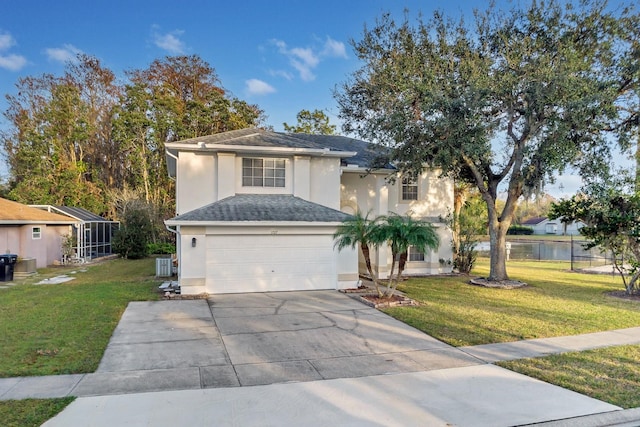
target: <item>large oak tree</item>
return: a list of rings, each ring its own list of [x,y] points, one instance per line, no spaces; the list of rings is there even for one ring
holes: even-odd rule
[[[373,28],[365,27],[362,40],[352,42],[356,53],[364,65],[336,90],[344,131],[378,143],[389,149],[390,156],[402,173],[416,176],[426,165],[440,169],[443,175],[476,186],[487,207],[491,250],[490,280],[507,280],[505,238],[520,198],[533,193],[552,181],[555,174],[570,166],[593,173],[609,158],[609,144],[604,130],[619,130],[620,70],[627,72],[638,64],[637,52],[633,60],[630,44],[622,41],[628,34],[629,23],[638,18],[629,9],[611,11],[602,0],[586,1],[577,6],[553,1],[532,2],[528,8],[502,12],[493,8],[475,13],[472,25],[450,19],[437,12],[429,20],[419,17],[414,25],[406,16],[399,24],[389,15],[382,16]],[[495,205],[500,192],[505,192],[504,209]]]

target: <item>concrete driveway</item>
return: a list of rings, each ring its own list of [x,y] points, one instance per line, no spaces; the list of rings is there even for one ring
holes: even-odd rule
[[[264,426],[268,425],[343,426],[516,426],[572,418],[576,425],[592,425],[577,417],[593,414],[616,417],[620,408],[486,363],[459,349],[448,346],[345,295],[334,291],[223,295],[208,300],[189,300],[130,303],[113,335],[97,372],[70,379],[68,395],[80,396],[57,416],[45,423],[45,427],[76,426],[108,427],[116,425]]]
[[[81,396],[124,392],[262,385],[287,382],[360,377],[393,373],[403,373],[484,364],[484,362],[441,342],[354,299],[334,291],[291,292],[217,295],[209,300],[189,300],[130,303],[112,337],[98,370],[81,381],[74,392]]]

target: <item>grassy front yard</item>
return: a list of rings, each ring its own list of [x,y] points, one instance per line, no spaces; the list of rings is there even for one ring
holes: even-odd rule
[[[507,267],[511,278],[527,282],[529,287],[515,290],[495,290],[467,285],[467,277],[435,277],[411,279],[401,284],[401,289],[412,298],[421,302],[422,306],[387,309],[387,313],[443,341],[458,346],[587,333],[640,325],[640,302],[611,298],[605,292],[623,290],[620,278],[607,275],[592,275],[569,272],[569,263],[510,261]],[[24,284],[0,291],[0,377],[93,372],[97,367],[111,335],[129,301],[157,299],[153,259],[136,261],[116,260],[88,267],[85,273],[76,268],[76,280],[56,285],[40,285]],[[563,386],[622,407],[640,407],[640,370],[636,362],[640,357],[640,346],[626,346],[501,363],[505,367]],[[6,425],[38,425],[65,407],[73,399],[49,399],[0,402],[0,417]],[[481,276],[488,275],[488,259],[480,259],[473,274]],[[70,273],[71,268],[42,270],[39,278]]]
[[[73,268],[55,268],[41,270],[39,276],[28,281],[32,283],[50,277],[76,271],[74,281],[53,285],[20,284],[9,289],[0,290],[0,377],[85,373],[94,372],[98,365],[110,338],[129,301],[157,299],[158,295],[153,289],[158,283],[154,278],[154,258],[140,260],[114,260],[94,265],[80,266]]]
[[[468,285],[466,277],[439,277],[413,278],[401,284],[400,289],[413,299],[421,303],[421,307],[401,307],[384,310],[389,314],[443,341],[456,346],[472,345],[578,334],[631,327],[640,325],[640,302],[622,300],[605,295],[609,291],[623,290],[621,279],[610,275],[594,275],[569,272],[569,262],[508,261],[509,278],[529,283],[528,287],[512,290],[492,289]],[[480,276],[488,276],[488,259],[480,258],[473,274]]]
[[[579,274],[568,271],[569,263],[548,262],[510,261],[507,268],[511,278],[529,283],[529,287],[513,290],[495,290],[468,285],[463,277],[416,278],[404,282],[400,288],[410,297],[423,303],[420,307],[387,309],[387,313],[444,341],[456,346],[471,345],[577,334],[640,326],[640,301],[630,301],[609,297],[606,292],[623,290],[621,279],[610,275]],[[624,408],[640,407],[640,346],[623,346],[499,363],[503,367],[579,392]],[[488,259],[480,259],[473,274],[485,277],[488,273]]]

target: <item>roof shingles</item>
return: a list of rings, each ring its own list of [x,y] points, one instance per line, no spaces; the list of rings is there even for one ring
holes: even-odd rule
[[[178,216],[167,222],[239,222],[243,221],[250,222],[341,222],[350,216],[334,209],[301,199],[292,195],[284,195],[272,194],[268,195],[248,194],[242,194],[229,197]]]

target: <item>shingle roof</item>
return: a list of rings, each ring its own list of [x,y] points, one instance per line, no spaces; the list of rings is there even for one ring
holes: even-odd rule
[[[41,223],[58,223],[71,224],[76,222],[75,220],[66,216],[53,213],[43,210],[27,206],[20,203],[0,198],[0,223],[9,224],[7,223],[15,224],[40,222]]]
[[[347,214],[291,195],[270,195],[242,194],[229,197],[170,219],[166,223],[187,221],[202,222],[229,222],[252,221],[281,222],[341,222],[349,217]]]
[[[187,145],[197,145],[198,143],[203,142],[208,145],[222,145],[268,147],[305,148],[312,149],[323,149],[326,148],[313,142],[298,138],[294,134],[278,133],[255,128],[249,128],[199,137],[179,141],[176,143]]]
[[[533,217],[521,223],[523,225],[536,225],[548,219],[545,217]]]
[[[344,163],[366,168],[373,167],[373,168],[394,169],[382,153],[386,150],[382,147],[377,147],[365,141],[337,135],[324,135],[280,133],[254,128],[248,128],[178,141],[174,144],[186,146],[195,146],[199,143],[204,143],[209,147],[217,145],[227,146],[250,147],[286,148],[301,149],[328,150],[332,152],[356,152],[356,155],[343,160]]]
[[[357,155],[345,159],[346,163],[365,168],[396,169],[389,163],[388,157],[384,155],[386,149],[381,146],[376,146],[368,142],[343,136],[335,135],[296,134],[295,134],[293,134],[294,137],[315,143],[322,147],[340,151],[356,151]]]

